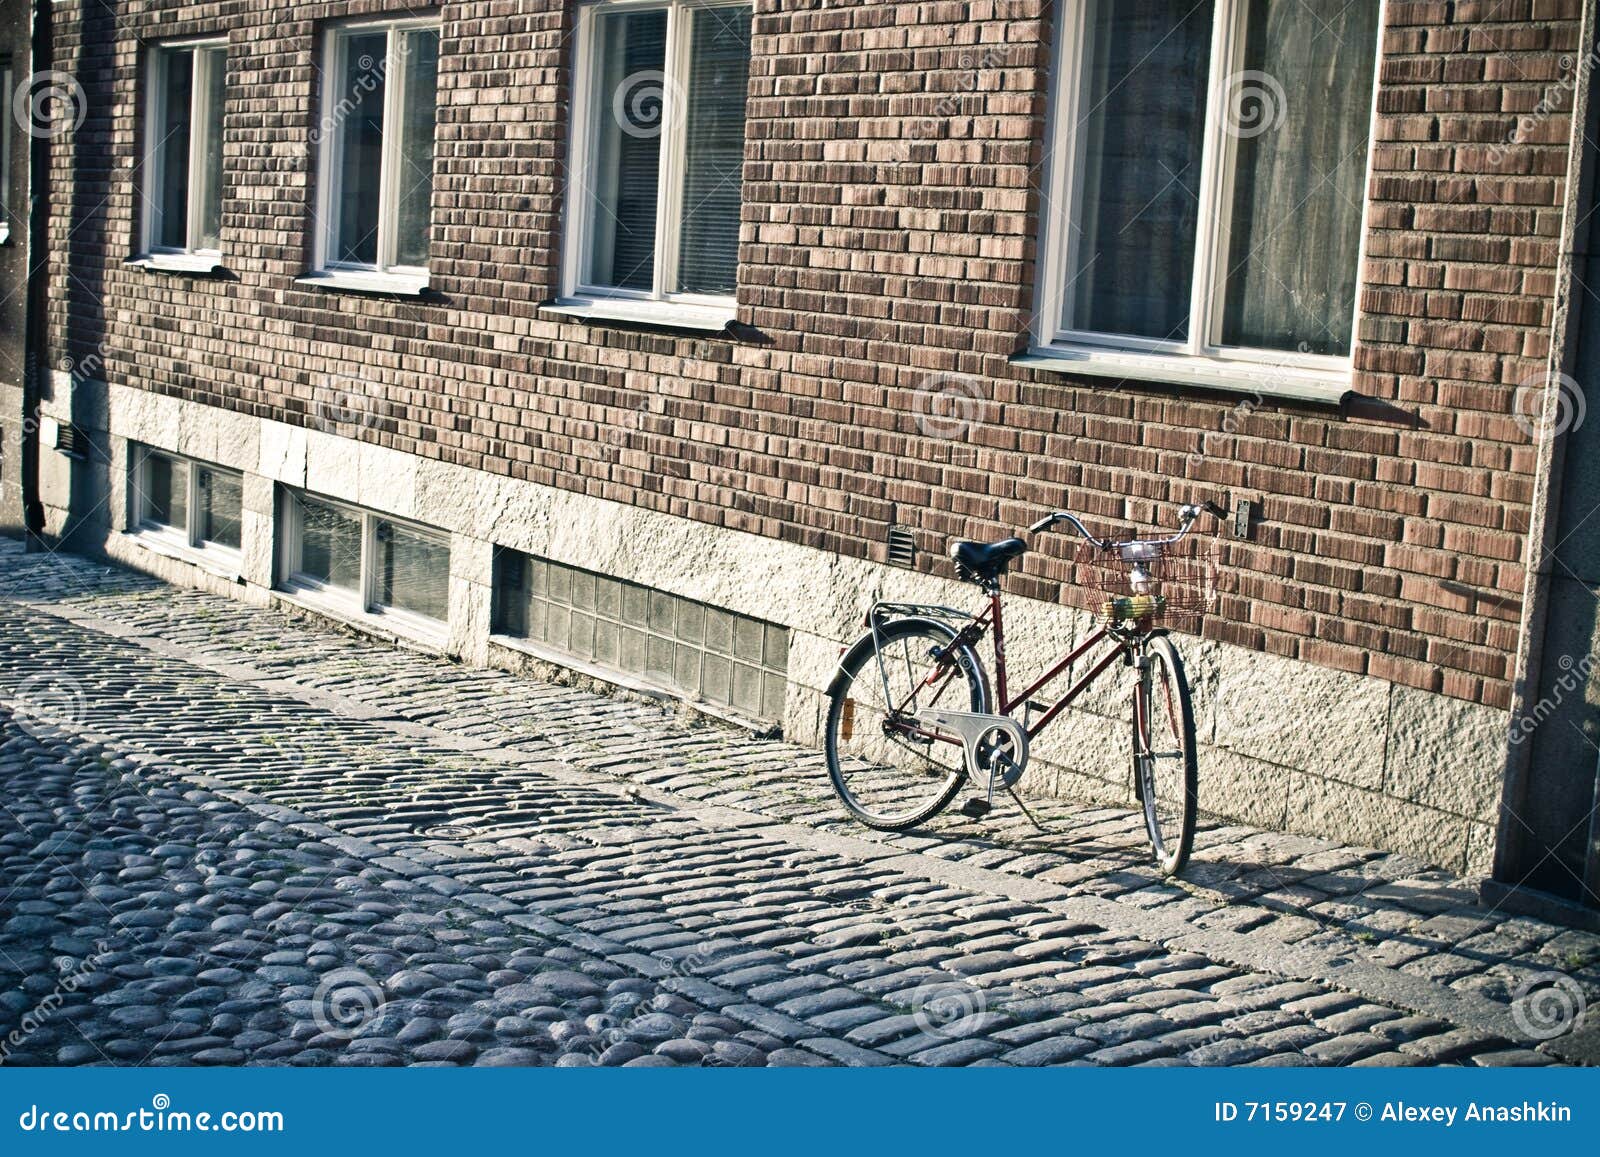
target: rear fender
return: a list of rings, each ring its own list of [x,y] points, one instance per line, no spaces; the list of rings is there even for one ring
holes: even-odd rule
[[[869,630],[856,640],[845,652],[827,689],[829,698],[841,693],[848,680],[848,670],[875,654],[877,645],[874,632]],[[955,651],[955,662],[976,673],[982,702],[974,708],[985,713],[991,710],[992,697],[987,674],[974,648],[966,644],[960,644]],[[948,624],[930,618],[908,618],[895,620],[879,628],[878,637],[886,634],[902,624],[913,624],[943,638],[947,645],[956,641],[959,632]]]

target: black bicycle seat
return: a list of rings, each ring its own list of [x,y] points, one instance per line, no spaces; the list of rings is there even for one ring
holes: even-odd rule
[[[1013,537],[989,544],[983,544],[967,541],[959,541],[952,544],[950,554],[956,565],[958,576],[967,581],[986,582],[993,581],[1004,573],[1009,562],[1023,554],[1027,544],[1020,538]]]

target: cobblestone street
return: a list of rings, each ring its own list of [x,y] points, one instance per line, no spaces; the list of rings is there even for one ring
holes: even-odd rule
[[[584,1065],[1541,1064],[1595,1060],[1600,1024],[1578,1014],[1600,994],[1600,937],[1480,908],[1468,883],[1402,856],[1236,826],[1203,826],[1186,879],[1162,883],[1143,867],[1141,822],[1130,813],[1033,800],[1044,835],[1007,807],[983,824],[952,814],[913,834],[886,837],[842,820],[818,753],[692,718],[656,704],[478,670],[69,557],[30,554],[0,543],[0,1054],[6,1064]]]

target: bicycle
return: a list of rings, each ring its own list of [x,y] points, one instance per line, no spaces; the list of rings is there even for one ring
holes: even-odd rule
[[[1095,537],[1074,514],[1058,510],[1029,527],[1033,536],[1067,522],[1081,535],[1074,580],[1104,592],[1090,636],[1015,697],[1009,694],[1000,580],[1028,546],[1020,536],[986,544],[958,540],[950,549],[958,577],[982,587],[988,604],[977,616],[950,606],[878,602],[866,614],[867,631],[844,652],[828,692],[825,749],[832,786],[850,813],[869,827],[896,832],[923,824],[943,810],[968,781],[987,791],[962,809],[976,819],[992,810],[996,789],[1004,789],[1032,819],[1013,789],[1026,770],[1031,742],[1119,659],[1136,672],[1131,700],[1133,782],[1157,869],[1166,877],[1182,871],[1192,850],[1198,793],[1193,705],[1182,661],[1164,626],[1169,622],[1200,618],[1215,595],[1215,544],[1187,537],[1201,514],[1225,517],[1217,503],[1183,505],[1177,533],[1171,537],[1114,541]],[[1033,701],[1039,692],[1107,641],[1111,646],[1047,708]],[[994,663],[992,682],[978,655],[978,644],[992,632]]]

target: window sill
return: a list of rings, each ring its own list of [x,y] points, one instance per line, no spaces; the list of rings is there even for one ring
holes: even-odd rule
[[[425,274],[414,275],[343,270],[324,270],[294,279],[293,283],[297,286],[333,291],[383,296],[422,297],[429,289],[429,277]]]
[[[653,327],[708,332],[722,332],[735,320],[736,311],[733,307],[702,306],[616,298],[564,298],[539,306],[541,313],[587,320],[614,321]]]
[[[355,626],[369,634],[391,642],[402,642],[431,652],[444,653],[448,640],[448,627],[443,623],[435,624],[418,616],[392,612],[377,612],[361,609],[353,596],[302,581],[286,580],[272,591],[275,598],[303,610]]]
[[[132,258],[124,262],[125,266],[158,272],[179,274],[208,275],[226,271],[219,254],[197,253],[149,253]]]
[[[1351,392],[1350,372],[1237,361],[1084,347],[1043,346],[1011,358],[1011,364],[1026,368],[1143,382],[1156,382],[1252,395],[1338,405]]]
[[[217,578],[236,584],[243,584],[245,580],[242,571],[242,557],[240,552],[220,545],[196,547],[160,530],[145,528],[124,532],[123,538],[144,549],[166,558],[191,565]]]
[[[567,654],[522,637],[493,633],[488,637],[491,644],[582,675],[635,694],[662,701],[683,703],[699,713],[766,737],[777,737],[781,735],[780,725],[774,722],[757,720],[724,706],[653,683],[641,677]]]

